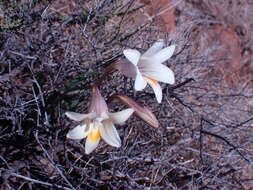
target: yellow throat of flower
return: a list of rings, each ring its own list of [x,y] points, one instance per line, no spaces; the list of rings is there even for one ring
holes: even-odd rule
[[[100,133],[98,128],[96,128],[92,129],[88,134],[88,137],[90,141],[95,142],[99,140],[100,140]]]
[[[153,86],[157,86],[158,84],[158,82],[154,79],[150,77],[145,77],[145,79],[149,84]]]

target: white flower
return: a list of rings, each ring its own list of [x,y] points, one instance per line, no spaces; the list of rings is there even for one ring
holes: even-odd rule
[[[170,58],[173,54],[175,49],[175,44],[165,48],[163,48],[164,44],[164,40],[159,40],[153,44],[142,56],[138,50],[131,49],[127,49],[122,52],[128,60],[134,65],[136,69],[135,80],[135,84],[134,86],[137,91],[143,90],[148,83],[153,89],[158,103],[161,103],[162,97],[162,91],[161,87],[158,82],[158,81],[170,84],[175,84],[175,79],[173,71],[166,66],[161,63]]]
[[[75,121],[81,122],[80,124],[73,129],[68,132],[67,138],[74,139],[78,140],[87,137],[85,145],[85,150],[86,154],[91,153],[98,145],[101,138],[108,144],[115,147],[121,147],[121,141],[117,131],[114,124],[121,124],[125,122],[131,115],[134,111],[132,108],[126,109],[122,111],[114,113],[110,113],[105,102],[98,89],[95,87],[93,90],[93,96],[90,109],[90,113],[86,114],[82,114],[73,112],[66,112],[66,116]]]

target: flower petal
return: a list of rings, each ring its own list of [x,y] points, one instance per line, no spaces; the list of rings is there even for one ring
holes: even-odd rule
[[[150,86],[151,86],[154,91],[156,98],[159,104],[160,102],[161,104],[162,98],[162,91],[161,87],[157,81],[151,78],[145,78]]]
[[[87,125],[83,124],[84,125],[79,125],[74,128],[67,133],[67,138],[73,139],[76,140],[82,139],[86,137],[88,133]]]
[[[109,116],[113,123],[117,124],[121,124],[125,122],[132,114],[134,111],[134,109],[130,108],[114,113],[109,113]]]
[[[175,49],[175,45],[171,45],[171,46],[165,48],[161,50],[154,55],[152,56],[152,60],[157,63],[161,63],[169,59],[173,54]]]
[[[174,84],[175,82],[175,77],[174,73],[171,69],[166,66],[162,64],[150,64],[143,67],[142,66],[141,73],[142,73],[144,77],[148,77],[156,80],[162,82],[170,84]]]
[[[146,87],[147,83],[146,81],[138,70],[137,69],[137,73],[134,86],[135,90],[140,91],[142,90]]]
[[[120,71],[123,74],[128,77],[135,78],[136,76],[136,69],[137,69],[135,65],[131,64],[128,64],[130,63],[126,60],[122,61],[124,60],[114,63],[116,69]]]
[[[157,40],[145,53],[141,56],[146,57],[148,57],[153,55],[160,51],[163,47],[164,45],[164,40],[160,39],[161,40]]]
[[[93,116],[94,114],[95,113],[83,114],[78,113],[74,112],[71,112],[69,111],[65,113],[66,116],[71,119],[75,121],[81,121],[87,118],[89,118]]]
[[[139,51],[137,50],[131,49],[127,49],[123,51],[124,56],[129,60],[132,64],[137,65],[137,64],[139,60],[141,55]]]
[[[90,154],[98,145],[100,140],[100,136],[99,139],[95,141],[93,140],[88,136],[87,140],[86,138],[85,148],[85,152],[86,154]]]
[[[115,147],[120,147],[121,145],[121,140],[115,127],[113,123],[109,120],[105,121],[103,121],[103,126],[99,127],[100,133],[104,141],[108,144]]]
[[[95,85],[93,85],[92,88],[92,97],[89,111],[92,113],[93,112],[94,112],[96,117],[102,117],[102,115],[104,112],[108,112],[108,108],[106,103],[100,92],[99,88]]]
[[[100,135],[99,128],[97,127],[95,127],[89,131],[88,136],[89,139],[94,142],[98,141],[100,139]],[[100,125],[102,126],[101,123]]]

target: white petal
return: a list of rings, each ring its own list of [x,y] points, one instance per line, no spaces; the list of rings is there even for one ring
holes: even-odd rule
[[[116,147],[120,147],[121,145],[121,141],[117,131],[114,125],[111,121],[107,120],[108,121],[103,121],[103,123],[104,125],[99,128],[99,129],[101,136],[106,143],[112,146]]]
[[[147,83],[146,81],[138,70],[137,69],[137,73],[134,86],[135,90],[140,91],[142,90],[146,87]]]
[[[86,137],[88,132],[87,125],[82,124],[84,125],[79,125],[68,132],[67,137],[68,138],[76,140],[82,139]]]
[[[139,60],[141,55],[139,51],[137,50],[131,49],[127,49],[123,51],[123,53],[128,60],[135,65],[137,65],[137,64]]]
[[[117,124],[121,124],[125,122],[132,114],[135,111],[131,108],[130,108],[114,113],[109,113],[109,116],[113,123]]]
[[[88,138],[86,139],[85,148],[85,152],[86,154],[90,154],[98,145],[100,140],[94,141],[93,141]]]
[[[175,45],[171,45],[171,46],[165,48],[161,50],[154,55],[152,57],[152,61],[156,63],[161,63],[169,59],[173,54],[175,49]]]
[[[101,118],[102,120],[100,121],[104,120],[109,119],[109,117],[108,112],[102,112],[101,114]]]
[[[94,114],[92,113],[86,114],[82,114],[74,112],[71,112],[69,111],[65,113],[66,116],[71,119],[75,121],[82,121],[87,118],[92,116]]]
[[[145,77],[149,77],[158,81],[170,84],[174,84],[175,83],[175,79],[174,72],[166,66],[162,64],[150,64],[143,67],[142,67],[141,71]]]
[[[155,82],[157,83],[151,82],[148,81],[148,83],[152,88],[154,91],[156,98],[159,104],[160,102],[161,104],[162,98],[162,90],[160,85],[158,84],[160,83]]]
[[[148,57],[153,55],[160,51],[163,47],[164,45],[164,40],[160,39],[161,40],[157,40],[145,53],[141,56],[146,57]]]

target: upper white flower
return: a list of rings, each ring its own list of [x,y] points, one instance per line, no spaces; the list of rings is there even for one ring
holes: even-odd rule
[[[74,112],[66,112],[66,116],[75,121],[81,122],[80,124],[73,129],[68,132],[67,138],[74,139],[82,139],[87,137],[85,145],[85,150],[86,154],[91,153],[98,145],[101,138],[108,144],[115,147],[121,147],[121,141],[117,131],[114,124],[121,124],[125,122],[131,115],[135,111],[131,108],[127,109],[114,113],[110,113],[105,102],[97,88],[95,88],[90,109],[90,113],[86,114],[82,114]]]
[[[170,84],[175,84],[175,77],[173,71],[166,66],[162,64],[162,63],[170,58],[173,54],[175,49],[175,44],[165,48],[163,48],[164,44],[164,40],[159,40],[153,44],[142,56],[138,50],[131,49],[127,49],[122,52],[128,60],[134,65],[136,69],[135,80],[135,84],[134,86],[137,91],[143,90],[148,83],[153,89],[158,103],[161,103],[162,97],[162,91],[161,87],[158,82],[158,81]]]

